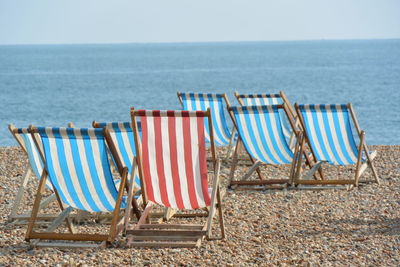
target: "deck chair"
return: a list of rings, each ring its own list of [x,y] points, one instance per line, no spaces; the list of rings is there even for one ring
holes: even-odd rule
[[[310,105],[301,105],[295,104],[295,108],[303,128],[305,129],[304,138],[300,146],[300,150],[303,151],[306,143],[307,144],[316,161],[320,165],[324,162],[334,165],[355,165],[356,169],[354,179],[346,179],[330,180],[326,179],[320,180],[311,180],[304,178],[300,178],[300,171],[296,171],[294,178],[294,184],[311,185],[348,184],[358,186],[359,181],[362,174],[369,165],[377,183],[379,184],[379,177],[373,164],[373,160],[376,155],[376,151],[370,153],[369,149],[365,142],[365,132],[361,130],[351,104],[332,104]],[[353,124],[360,141],[357,146],[353,133],[351,121]],[[302,157],[299,157],[299,162],[297,166],[301,165]]]
[[[142,247],[199,247],[204,236],[212,240],[211,231],[213,218],[217,208],[219,213],[219,224],[221,231],[221,238],[225,237],[222,207],[219,182],[220,161],[216,157],[216,153],[214,144],[213,131],[210,132],[210,145],[213,159],[212,163],[214,171],[212,181],[212,188],[208,188],[208,174],[206,156],[205,131],[205,121],[207,117],[209,129],[212,129],[211,110],[204,111],[159,111],[137,110],[131,109],[132,122],[135,126],[139,117],[142,128],[142,140],[135,130],[135,142],[137,150],[137,159],[143,192],[143,196],[146,206],[141,218],[133,230],[128,229],[125,233],[129,236],[127,245]],[[151,223],[149,216],[150,210],[156,205],[182,210],[194,210],[209,207],[208,217],[204,224],[163,224]]]
[[[230,174],[229,183],[231,188],[241,185],[249,186],[274,185],[285,185],[289,183],[294,174],[296,161],[295,159],[298,152],[299,139],[297,139],[294,151],[290,148],[284,135],[283,128],[281,122],[280,110],[287,114],[288,110],[286,104],[281,105],[255,106],[230,107],[229,110],[239,135],[234,154]],[[291,164],[290,173],[286,179],[264,179],[259,168],[263,164],[274,165]],[[243,143],[243,145],[253,165],[245,174],[240,180],[234,180],[234,176],[238,160],[238,152]],[[260,180],[247,180],[256,170]],[[275,188],[283,188],[279,186]]]
[[[123,164],[125,166],[128,168],[128,181],[133,172],[133,161],[136,152],[134,139],[132,127],[130,122],[109,122],[111,123],[103,122],[99,122],[93,121],[92,126],[95,128],[102,128],[106,127],[110,134],[112,140],[115,145],[117,153]],[[135,176],[134,181],[134,187],[136,192],[139,192],[140,188],[140,180],[138,176]],[[115,165],[115,161],[116,160],[112,159],[113,165]],[[140,127],[139,130],[140,133]]]
[[[29,165],[27,166],[23,175],[21,178],[20,186],[17,193],[12,206],[11,211],[8,217],[8,222],[19,223],[26,222],[30,217],[30,213],[18,214],[18,210],[20,209],[21,202],[24,196],[25,190],[32,176],[32,172],[39,181],[43,171],[43,163],[40,156],[39,152],[36,147],[32,138],[32,135],[28,132],[28,128],[17,128],[13,125],[11,123],[8,127],[11,133],[22,149],[26,154],[28,158]],[[39,210],[40,210],[46,207],[51,203],[56,200],[56,196],[52,193],[52,194],[40,202]],[[53,188],[49,180],[46,183],[46,190],[53,192]],[[52,216],[48,215],[40,216],[42,220],[49,220],[54,219],[54,215]],[[41,137],[37,135],[38,139]],[[73,123],[68,123],[71,125]]]
[[[36,147],[42,146],[44,151],[39,151],[44,164],[44,168],[35,199],[32,213],[26,234],[26,241],[34,240],[31,244],[38,246],[75,247],[93,247],[98,245],[92,242],[99,242],[103,246],[108,242],[112,242],[123,228],[125,220],[133,213],[130,209],[138,205],[127,205],[127,203],[135,202],[133,195],[133,179],[127,183],[128,168],[123,166],[107,129],[52,128],[40,127],[41,128],[30,128]],[[68,215],[75,209],[90,212],[113,212],[113,217],[108,234],[98,234],[76,233]],[[35,228],[39,206],[43,191],[49,179],[54,189],[61,212],[48,228],[42,230]],[[121,178],[118,189],[115,185],[107,156],[107,145],[112,153]],[[56,231],[65,220],[69,232]],[[75,241],[74,243],[44,242],[42,240]],[[120,221],[120,209],[126,208],[124,216]],[[127,200],[123,197],[125,189],[127,193]],[[79,241],[93,241],[90,243],[79,243]],[[36,134],[40,135],[38,139]]]
[[[227,158],[231,155],[236,135],[234,130],[230,131],[225,116],[225,112],[224,101],[227,108],[230,104],[228,98],[226,94],[195,93],[182,93],[178,92],[177,95],[180,102],[184,110],[193,111],[205,111],[210,107],[212,122],[214,127],[213,132],[215,143],[216,146],[220,147],[227,146],[228,148],[226,156]],[[207,122],[205,120],[206,138],[207,143],[210,143],[210,129]]]
[[[285,103],[287,107],[288,115],[285,114],[284,109],[280,110],[281,119],[282,127],[284,134],[288,141],[291,148],[293,148],[295,143],[295,135],[293,132],[293,128],[287,118],[287,116],[291,117],[296,124],[296,128],[300,127],[297,119],[297,115],[292,105],[284,92],[280,90],[279,94],[240,94],[236,91],[234,94],[237,100],[241,106],[248,106],[271,105],[277,105]]]

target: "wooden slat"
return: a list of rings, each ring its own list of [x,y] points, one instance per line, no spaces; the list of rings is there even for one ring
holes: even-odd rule
[[[79,243],[72,243],[54,242],[38,242],[38,243],[33,246],[36,247],[41,247],[60,248],[100,248],[105,247],[105,242],[103,242],[99,244]]]
[[[241,191],[253,190],[258,191],[275,190],[282,190],[287,188],[287,186],[285,184],[284,186],[280,185],[275,185],[277,186],[271,185],[264,185],[256,186],[252,185],[245,186],[247,185],[241,185],[243,186],[233,188],[234,190]]]
[[[231,184],[234,185],[261,185],[278,184],[285,184],[289,182],[289,179],[269,179],[267,180],[260,180],[242,181],[231,181]]]
[[[333,184],[331,185],[335,184],[341,185],[350,184],[355,184],[355,181],[353,180],[299,180],[295,181],[295,184],[312,185],[322,184],[320,185]]]
[[[76,234],[62,233],[58,233],[32,232],[29,237],[31,239],[38,239],[59,240],[66,240],[87,241],[104,241],[108,239],[109,235],[95,234]]]
[[[292,187],[286,188],[289,190],[321,190],[338,189],[347,189],[347,187],[342,185],[322,185],[318,186],[317,184],[316,186],[310,185],[303,185],[305,186]]]
[[[160,248],[164,247],[175,248],[192,248],[197,247],[197,242],[130,242],[129,245],[131,247],[155,247]]]
[[[140,229],[186,229],[197,230],[201,230],[203,226],[202,225],[188,224],[184,225],[176,224],[142,224],[141,226],[140,224]]]
[[[199,237],[191,236],[131,236],[131,240],[134,241],[134,240],[139,241],[181,241],[196,241],[200,238]]]
[[[198,230],[127,230],[126,233],[127,235],[132,234],[130,235],[145,236],[169,236],[167,235],[176,236],[202,236],[206,234],[206,231]]]
[[[60,214],[41,214],[36,217],[39,220],[53,220]],[[30,219],[31,215],[29,214],[20,214],[22,215],[18,215],[12,216],[13,219],[28,220]],[[70,216],[72,216],[71,214]]]

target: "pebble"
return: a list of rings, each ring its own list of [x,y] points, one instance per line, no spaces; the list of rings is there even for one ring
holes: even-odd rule
[[[231,266],[268,265],[295,266],[400,266],[400,241],[399,237],[400,219],[400,146],[373,146],[370,150],[378,150],[378,156],[374,162],[381,179],[381,186],[374,183],[363,184],[352,190],[295,191],[227,190],[224,198],[225,224],[227,236],[225,240],[203,241],[201,248],[189,249],[146,249],[124,248],[120,246],[104,249],[63,250],[54,248],[40,249],[29,249],[29,245],[24,241],[26,225],[13,225],[6,223],[15,195],[19,188],[21,176],[24,172],[27,161],[25,155],[18,147],[0,147],[0,221],[0,266],[36,266],[40,265],[65,267],[70,266],[127,266],[132,265],[143,266],[212,265]],[[263,167],[262,171],[265,177],[286,178],[289,172],[289,166],[276,167]],[[327,166],[325,173],[329,179],[354,175],[354,170],[347,168]],[[27,185],[27,197],[23,199],[23,206],[27,210],[31,207],[37,184],[36,178]],[[108,226],[82,224],[79,229],[93,231],[108,230]],[[234,176],[244,175],[248,165],[240,165]],[[230,162],[225,160],[222,167],[223,173],[229,174]],[[217,220],[213,225],[213,234],[219,234]],[[362,178],[372,179],[372,172],[368,170]],[[224,186],[228,184],[228,175],[221,178]],[[121,236],[117,243],[125,244],[125,238]],[[191,219],[189,223],[196,223],[198,219]],[[171,223],[180,222],[173,218]]]

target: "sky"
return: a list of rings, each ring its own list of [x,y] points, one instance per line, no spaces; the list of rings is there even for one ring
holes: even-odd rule
[[[400,0],[252,0],[83,0],[0,0],[0,45],[9,44],[61,44],[84,43],[122,43],[175,42],[250,41],[285,40],[355,39],[367,39],[400,38]]]

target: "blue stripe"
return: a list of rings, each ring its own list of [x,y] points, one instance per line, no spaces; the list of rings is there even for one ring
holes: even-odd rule
[[[90,177],[85,177],[81,161],[81,157],[79,153],[77,142],[75,138],[70,138],[69,141],[71,151],[76,173],[77,173],[77,177],[83,194],[83,197],[85,197],[86,201],[89,205],[92,210],[96,210],[100,211],[100,209],[96,204],[92,197],[85,179]]]
[[[109,162],[107,156],[107,152],[105,143],[103,138],[104,138],[102,133],[98,134],[96,132],[96,136],[98,139],[96,143],[98,147],[99,152],[103,169],[103,173],[108,190],[112,196],[116,202],[117,196],[117,192],[110,169]],[[92,167],[91,171],[94,182],[96,182],[95,187],[97,193],[103,205],[106,209],[110,211],[114,210],[114,206],[109,202],[104,193],[104,189],[102,188],[98,174],[102,170],[97,170],[94,164],[93,154],[88,153],[90,154],[90,159],[92,163],[88,165]],[[92,147],[90,142],[88,142],[90,147],[90,152],[93,153]],[[89,163],[89,158],[88,161]]]
[[[64,177],[66,186],[70,196],[71,197],[73,202],[74,202],[72,206],[76,207],[80,209],[85,210],[85,209],[78,197],[78,194],[75,189],[73,185],[71,177],[69,167],[68,169],[67,161],[64,148],[63,141],[61,138],[56,138],[55,140],[57,149],[57,153],[59,161],[60,168]],[[61,136],[59,128],[53,128],[53,135],[59,137]]]
[[[27,151],[29,161],[32,169],[37,178],[40,180],[41,174],[40,172],[39,174],[39,169],[35,162],[33,153],[33,149],[37,149],[36,147],[34,148],[31,145],[28,134],[22,134],[24,133],[20,134],[24,142],[26,151]],[[43,164],[41,159],[39,156],[39,161],[41,165],[41,168],[43,168]]]
[[[316,147],[315,141],[313,137],[309,120],[306,113],[308,112],[305,110],[301,110],[301,114],[302,113],[305,126],[308,137],[313,150],[316,158],[318,159],[316,160],[324,160],[324,158],[319,153]]]
[[[255,150],[257,154],[256,158],[258,158],[265,162],[267,161],[262,154],[261,150],[260,149],[257,144],[257,141],[254,135],[255,134],[249,134],[250,136],[250,140],[246,140],[249,141],[252,143]],[[247,129],[251,129],[251,122],[249,114],[245,114],[245,118],[246,126]]]
[[[205,129],[208,134],[209,134],[209,137],[206,137],[206,142],[210,143],[210,138],[211,138],[208,119],[207,117],[204,121],[205,125]],[[202,94],[198,96],[200,103],[200,110],[205,111],[207,110],[204,100],[204,96]],[[190,110],[198,110],[197,107],[195,99],[194,94],[189,94],[191,98],[192,105],[192,109]],[[214,140],[216,145],[218,145],[218,142],[215,140]]]
[[[266,120],[269,137],[273,146],[273,148],[278,155],[279,156],[279,160],[283,162],[288,163],[284,156],[283,155],[279,147],[278,142],[281,141],[277,138],[282,134],[282,129],[280,125],[278,110],[275,106],[271,106],[273,110],[271,115],[267,106],[263,106],[262,108],[264,112],[264,119]],[[278,131],[278,136],[275,135],[272,129],[272,121],[270,117],[268,117],[272,115],[272,116],[275,116],[276,123],[276,127]],[[284,147],[286,147],[285,143],[281,142]],[[280,163],[277,160],[278,164]],[[290,152],[289,155],[291,154]]]
[[[247,151],[249,152],[251,156],[255,158],[259,158],[257,155],[253,154],[252,150],[251,150],[246,138],[245,137],[244,131],[243,127],[240,127],[244,124],[241,120],[238,113],[236,108],[231,110],[234,112],[235,119],[238,127],[238,131],[241,138]]]
[[[352,132],[349,115],[347,109],[346,111],[346,116],[344,121],[346,126],[346,131],[348,140],[352,150],[353,154],[357,156],[358,158],[358,149],[354,139],[354,135],[353,137]],[[342,109],[343,111],[343,108]]]
[[[271,137],[271,131],[270,122],[268,117],[267,114],[260,114],[256,107],[254,105],[253,108],[254,114],[249,114],[245,117],[249,117],[252,115],[254,116],[256,122],[257,128],[257,132],[254,132],[251,128],[247,128],[250,135],[252,131],[253,133],[252,135],[257,134],[260,138],[265,151],[272,161],[273,163],[278,164],[280,163],[278,161],[271,152],[266,141],[266,133],[263,132],[261,121],[259,114],[260,115],[262,116],[267,128],[269,132],[269,137]],[[255,144],[253,145],[258,147],[256,142],[252,144]],[[264,162],[268,162],[265,158]],[[263,106],[263,111],[265,111],[264,108]],[[250,122],[250,117],[249,119]]]
[[[329,123],[326,109],[324,108],[325,109],[320,109],[325,129],[325,134],[327,138],[329,145],[330,148],[337,162],[341,165],[345,164],[344,163],[340,157],[337,150],[336,151],[336,147],[334,143],[332,132],[331,132]]]
[[[116,122],[112,124],[112,129],[114,130],[117,141],[117,145],[120,152],[122,156],[122,160],[123,160],[125,166],[127,166],[130,171],[131,169],[131,165],[132,163],[130,159],[129,158],[126,147],[125,147],[122,136],[121,130]]]
[[[41,133],[41,136],[43,147],[44,152],[46,160],[46,166],[48,173],[48,175],[47,180],[48,178],[56,190],[63,202],[71,206],[71,204],[67,199],[56,178],[55,173],[53,162],[51,155],[51,149],[48,138],[46,134],[42,135],[44,133]]]
[[[274,113],[276,123],[276,127],[278,130],[278,136],[273,135],[274,140],[276,138],[277,142],[281,143],[285,150],[288,155],[292,158],[293,158],[293,153],[289,147],[289,146],[283,132],[281,118],[279,113],[280,109],[278,109],[276,105],[273,105]],[[282,153],[282,152],[279,147],[277,147],[277,151],[283,162],[289,163],[286,158]]]
[[[317,138],[319,142],[320,146],[321,149],[325,160],[328,160],[329,162],[333,162],[329,155],[324,142],[322,136],[321,128],[318,122],[318,120],[316,112],[311,112],[312,119],[315,127]],[[315,105],[312,105],[312,107],[315,111]]]
[[[347,161],[348,162],[353,164],[355,163],[351,158],[346,148],[345,141],[344,143],[344,138],[346,138],[346,136],[343,136],[340,125],[339,120],[339,115],[337,110],[336,107],[332,107],[331,109],[332,111],[332,115],[335,127],[336,132],[338,139],[339,145],[341,149],[342,153],[345,157]],[[346,119],[344,118],[343,118],[344,120]]]
[[[218,124],[217,121],[220,121],[222,125],[224,124],[222,120],[224,116],[222,115],[220,111],[218,115],[217,111],[220,107],[221,109],[220,104],[222,104],[219,100],[215,101],[214,102],[211,95],[207,95],[207,100],[210,106],[211,113],[212,117],[214,132],[218,137],[221,141],[222,142],[218,142],[215,140],[219,145],[225,145],[227,144],[226,140],[221,131],[223,129],[220,129]],[[218,107],[216,109],[215,106],[216,103]]]

